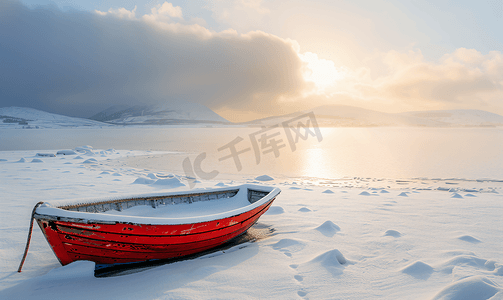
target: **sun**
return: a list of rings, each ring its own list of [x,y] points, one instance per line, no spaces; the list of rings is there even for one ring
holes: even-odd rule
[[[344,77],[344,72],[336,68],[333,61],[324,59],[320,59],[316,53],[306,52],[299,55],[300,59],[305,63],[305,66],[303,74],[304,80],[309,82],[313,82],[316,86],[318,93],[323,93],[329,88],[335,85],[336,82],[342,80]]]

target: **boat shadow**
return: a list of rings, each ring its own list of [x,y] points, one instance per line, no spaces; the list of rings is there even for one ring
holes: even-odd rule
[[[161,260],[154,260],[142,262],[107,265],[101,264],[96,264],[94,272],[94,276],[100,278],[120,276],[132,274],[145,271],[150,269],[177,262],[191,260],[203,257],[215,253],[223,252],[232,248],[242,245],[239,249],[247,247],[246,243],[252,243],[275,235],[275,229],[270,225],[260,223],[256,223],[243,234],[236,237],[224,244],[208,250],[178,258],[165,259]]]

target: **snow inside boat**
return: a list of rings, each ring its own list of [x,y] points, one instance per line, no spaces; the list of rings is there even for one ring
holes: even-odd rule
[[[278,188],[248,184],[235,187],[231,187],[164,194],[152,194],[112,200],[91,200],[61,203],[45,203],[35,209],[34,217],[61,264],[65,265],[78,260],[89,260],[101,264],[128,263],[179,257],[201,252],[220,245],[246,232],[270,206],[280,192]]]

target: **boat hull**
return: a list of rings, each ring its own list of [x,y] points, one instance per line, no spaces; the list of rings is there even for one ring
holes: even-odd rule
[[[167,259],[184,256],[204,251],[219,246],[236,237],[246,232],[271,205],[275,198],[272,199],[253,209],[230,217],[204,222],[188,224],[143,224],[124,222],[95,222],[63,219],[59,220],[51,216],[38,215],[34,216],[44,235],[61,264],[65,265],[78,260],[87,260],[102,264],[131,263],[152,260]]]

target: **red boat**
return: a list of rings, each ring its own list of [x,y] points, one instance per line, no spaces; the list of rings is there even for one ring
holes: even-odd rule
[[[153,194],[113,200],[90,200],[76,204],[69,203],[54,206],[49,203],[45,203],[35,209],[34,217],[61,264],[65,265],[78,260],[87,260],[102,264],[128,263],[181,257],[203,251],[223,244],[247,231],[270,206],[280,192],[278,188],[254,185],[242,185],[242,186],[166,194]]]

